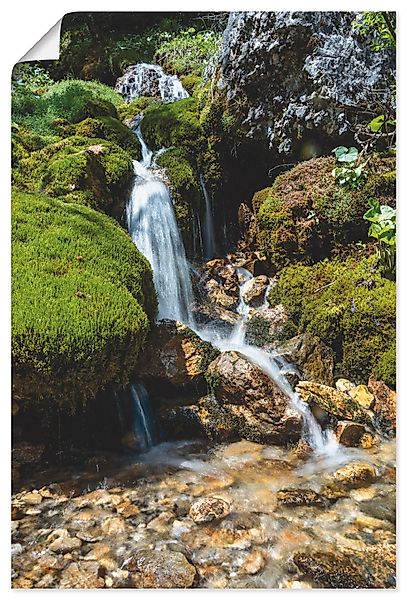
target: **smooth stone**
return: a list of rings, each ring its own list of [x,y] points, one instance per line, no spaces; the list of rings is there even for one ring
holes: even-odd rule
[[[324,497],[312,490],[308,489],[285,489],[277,492],[277,499],[280,505],[297,506],[314,506],[323,507],[327,506],[327,501]]]
[[[49,550],[58,553],[64,554],[73,550],[79,549],[82,545],[82,541],[76,537],[64,536],[60,536],[49,545]]]
[[[146,548],[133,553],[128,561],[126,561],[126,567],[131,575],[132,587],[143,588],[189,588],[193,586],[196,575],[196,569],[186,558],[183,553],[164,550],[153,550]]]
[[[348,393],[356,402],[364,408],[368,410],[371,408],[374,402],[374,395],[371,393],[366,385],[358,385],[351,388]]]

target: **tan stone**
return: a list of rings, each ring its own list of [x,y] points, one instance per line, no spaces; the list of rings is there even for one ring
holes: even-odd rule
[[[64,536],[60,536],[49,545],[49,550],[58,553],[64,554],[80,548],[82,544],[82,541],[76,537]]]
[[[100,569],[97,562],[90,561],[86,562],[85,561],[78,563],[72,563],[63,571],[59,586],[61,588],[84,589],[102,588],[105,586],[103,578],[99,575]]]
[[[240,572],[246,573],[250,575],[254,575],[263,569],[267,562],[268,554],[266,550],[262,549],[254,548],[246,557],[240,568]]]
[[[337,390],[344,393],[348,393],[351,389],[355,387],[355,384],[350,381],[349,380],[344,378],[340,378],[335,382],[335,386]]]
[[[346,465],[338,469],[333,475],[334,481],[347,487],[347,488],[358,487],[362,487],[375,481],[377,477],[377,473],[375,467],[367,463],[354,462]]]
[[[230,505],[225,500],[214,497],[204,497],[195,501],[191,506],[189,512],[189,516],[195,523],[202,523],[224,518],[230,511]]]
[[[117,516],[113,517],[108,517],[101,525],[102,530],[105,535],[110,536],[120,535],[126,533],[128,528],[125,521],[122,517]]]
[[[356,402],[364,408],[368,410],[372,407],[374,400],[374,395],[371,393],[366,385],[358,385],[351,388],[348,393]]]

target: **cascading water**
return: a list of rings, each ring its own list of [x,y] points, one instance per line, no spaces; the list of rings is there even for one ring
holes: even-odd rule
[[[130,386],[130,390],[133,410],[133,430],[135,438],[136,438],[139,450],[146,451],[154,445],[155,439],[154,422],[147,391],[142,383],[135,383]]]
[[[214,257],[215,249],[215,238],[213,218],[212,205],[211,199],[206,187],[202,174],[201,174],[199,178],[205,202],[204,237],[203,235],[204,240],[203,255],[205,261],[212,259]]]
[[[129,67],[120,79],[118,79],[115,88],[123,97],[126,102],[129,102],[136,98],[143,96],[154,97],[159,97],[166,102],[171,102],[189,97],[189,95],[176,75],[167,75],[160,66],[152,64],[140,63]]]
[[[172,202],[168,189],[152,167],[152,153],[147,147],[143,139],[139,121],[134,130],[140,142],[142,150],[142,162],[134,161],[135,182],[127,208],[127,218],[128,228],[134,242],[151,264],[153,271],[153,279],[159,302],[158,315],[159,319],[169,318],[192,324],[193,318],[191,309],[193,298],[190,271],[181,236],[179,232]]]
[[[332,434],[322,431],[307,405],[293,391],[279,362],[266,350],[245,343],[246,325],[250,309],[244,300],[244,291],[252,277],[251,273],[243,269],[238,270],[240,281],[240,298],[238,309],[241,319],[229,335],[225,335],[224,330],[217,330],[215,325],[198,328],[192,314],[193,295],[190,277],[190,271],[168,189],[155,171],[151,152],[146,145],[141,134],[141,122],[134,129],[142,148],[142,162],[134,161],[135,182],[127,209],[128,225],[132,238],[139,249],[149,260],[153,270],[153,277],[159,303],[159,319],[168,318],[182,321],[190,327],[203,339],[210,342],[222,351],[238,351],[269,376],[291,400],[292,406],[302,414],[305,432],[310,444],[318,454],[334,454],[338,446]]]

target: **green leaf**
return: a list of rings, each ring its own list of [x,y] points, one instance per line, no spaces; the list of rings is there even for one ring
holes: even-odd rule
[[[359,153],[356,147],[352,147],[348,148],[344,146],[340,146],[333,149],[332,151],[335,155],[338,162],[342,162],[349,163],[354,162],[357,158]]]
[[[384,115],[379,115],[379,116],[373,119],[368,125],[370,129],[373,133],[378,133],[385,122],[385,118]]]

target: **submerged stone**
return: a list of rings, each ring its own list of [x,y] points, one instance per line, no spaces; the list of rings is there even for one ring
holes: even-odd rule
[[[190,506],[189,515],[192,520],[197,523],[204,523],[224,518],[230,511],[230,504],[221,498],[209,497],[205,497],[199,499]]]
[[[174,552],[166,550],[153,550],[146,548],[133,553],[128,561],[126,561],[126,567],[131,575],[131,587],[142,588],[189,588],[193,586],[196,575],[195,567],[191,564],[181,552]]]

